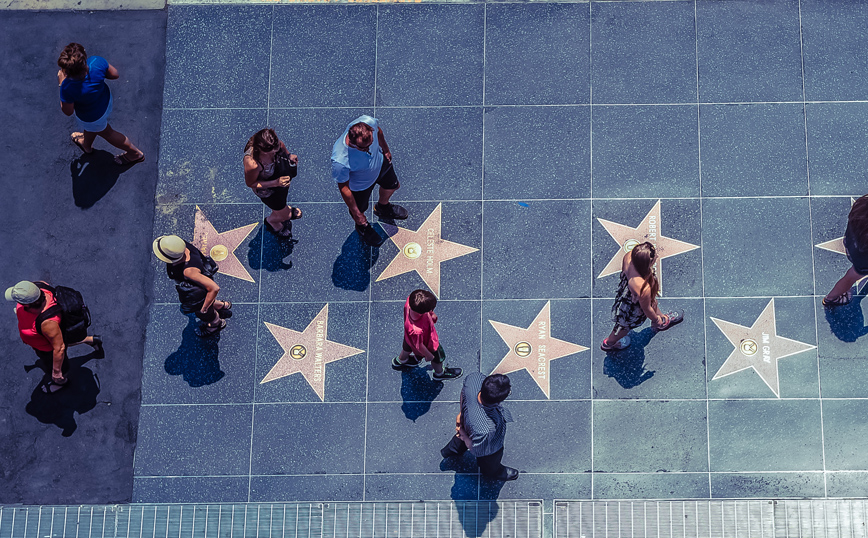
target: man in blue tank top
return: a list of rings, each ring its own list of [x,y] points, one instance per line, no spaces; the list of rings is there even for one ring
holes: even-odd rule
[[[400,206],[390,203],[391,196],[401,186],[392,165],[391,152],[376,118],[364,115],[352,121],[333,147],[331,160],[333,177],[355,223],[357,232],[365,243],[372,246],[379,246],[381,242],[379,234],[371,227],[365,215],[374,187],[379,185],[379,199],[373,211],[382,220],[406,219],[408,215],[407,210]]]

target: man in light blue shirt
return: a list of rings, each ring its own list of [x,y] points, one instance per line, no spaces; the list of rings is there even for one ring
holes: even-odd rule
[[[408,215],[407,209],[389,202],[392,195],[400,186],[392,164],[392,156],[376,118],[364,115],[352,121],[339,139],[334,143],[331,160],[333,177],[355,223],[357,232],[365,243],[372,246],[379,246],[381,242],[380,236],[370,225],[365,216],[374,187],[379,185],[379,201],[374,207],[374,214],[382,220],[406,219]]]

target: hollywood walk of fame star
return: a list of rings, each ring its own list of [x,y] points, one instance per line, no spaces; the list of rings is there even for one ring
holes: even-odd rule
[[[205,254],[211,256],[217,263],[220,273],[254,283],[254,280],[238,259],[234,251],[246,238],[257,225],[258,223],[251,224],[220,233],[217,232],[215,228],[200,208],[196,206],[193,240],[193,244]]]
[[[524,369],[529,373],[546,397],[550,398],[551,361],[589,349],[589,348],[551,337],[550,302],[549,300],[527,329],[491,320],[489,322],[508,346],[510,350],[491,373],[507,374]]]
[[[778,361],[783,358],[815,348],[815,346],[778,336],[776,332],[776,323],[774,299],[773,297],[763,311],[750,328],[730,322],[710,317],[735,348],[714,376],[713,381],[752,367],[755,371],[778,398],[780,398],[778,368]]]
[[[647,241],[653,244],[657,253],[657,260],[655,264],[655,271],[660,285],[661,295],[663,287],[663,278],[661,260],[699,248],[699,246],[662,235],[661,203],[659,199],[652,208],[635,228],[600,218],[596,218],[620,247],[597,278],[601,278],[621,271],[623,256],[637,245]]]
[[[846,256],[846,252],[842,236],[838,238],[815,245],[815,247],[837,253]],[[868,283],[868,277],[864,277],[856,282],[857,293],[861,293]],[[855,203],[855,199],[851,197],[851,206]]]
[[[442,225],[441,221],[442,203],[440,203],[417,230],[413,231],[384,223],[381,224],[393,243],[398,247],[399,252],[377,278],[377,282],[412,271],[416,271],[433,293],[439,297],[440,293],[440,263],[477,251],[479,249],[441,239]]]
[[[264,384],[299,372],[323,402],[326,371],[326,364],[362,353],[362,350],[327,340],[328,314],[328,305],[327,303],[302,332],[297,331],[266,322],[266,326],[285,352],[259,384]]]

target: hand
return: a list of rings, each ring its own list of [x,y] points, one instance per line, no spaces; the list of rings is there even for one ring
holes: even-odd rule
[[[660,329],[664,327],[668,324],[669,319],[667,315],[663,315],[662,314],[654,324],[654,328],[656,329]]]
[[[289,187],[291,182],[291,177],[287,176],[283,176],[277,179],[278,182],[280,187]]]
[[[386,150],[384,152],[384,156],[387,161],[391,163],[392,161],[392,155],[390,151]]]
[[[431,314],[431,318],[433,323],[437,323],[438,319],[438,318],[437,314],[432,311],[430,314]]]
[[[298,164],[298,156],[295,154],[290,154],[289,156],[289,160],[291,164],[296,165]]]

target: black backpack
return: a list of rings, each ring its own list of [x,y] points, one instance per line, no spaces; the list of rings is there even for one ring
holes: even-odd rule
[[[60,315],[60,327],[64,343],[68,344],[80,342],[87,337],[87,330],[91,323],[91,316],[80,292],[71,288],[62,286],[53,287],[42,283],[35,283],[39,288],[50,291],[54,296],[56,303],[38,315],[36,319],[36,330],[42,336],[42,324],[45,320]]]

